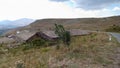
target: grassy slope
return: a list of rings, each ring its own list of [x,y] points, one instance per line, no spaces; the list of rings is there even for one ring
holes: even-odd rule
[[[114,60],[115,51],[119,44],[118,44],[114,38],[112,38],[112,41],[109,41],[108,39],[108,35],[107,35],[103,33],[93,33],[93,34],[86,36],[81,36],[73,37],[72,40],[71,44],[69,48],[66,47],[62,44],[58,44],[61,45],[59,50],[56,50],[56,46],[44,47],[37,48],[33,48],[28,50],[23,51],[23,46],[21,46],[17,48],[8,50],[9,51],[5,51],[3,47],[0,48],[0,68],[7,68],[11,67],[12,68],[16,67],[17,64],[22,64],[26,67],[24,68],[65,68],[63,67],[68,68],[99,68],[97,67],[101,68],[105,67],[106,68],[112,68]]]
[[[51,27],[51,30],[54,25],[54,23],[57,23],[62,24],[67,28],[69,29],[76,28],[90,30],[103,30],[110,26],[114,24],[115,25],[120,25],[119,21],[120,23],[120,16],[116,16],[112,17],[100,18],[85,18],[71,19],[48,19],[38,20],[29,25],[29,27],[36,29],[50,29]]]

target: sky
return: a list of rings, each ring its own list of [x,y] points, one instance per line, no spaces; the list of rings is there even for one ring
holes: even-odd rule
[[[15,20],[21,18],[30,18],[35,19],[52,18],[80,18],[97,17],[102,17],[115,16],[113,15],[117,16],[120,15],[120,0],[0,0],[0,20]]]

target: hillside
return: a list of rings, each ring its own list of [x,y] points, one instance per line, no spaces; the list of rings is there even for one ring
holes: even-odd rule
[[[43,39],[40,37],[32,36],[36,38],[30,42],[18,43],[19,42],[1,43],[0,48],[0,68],[9,68],[7,67],[16,68],[99,68],[119,68],[120,66],[120,60],[119,62],[120,56],[120,45],[117,41],[111,34],[103,32],[97,32],[91,31],[90,34],[86,35],[78,36],[71,36],[71,39],[69,47],[67,44],[67,46],[60,40],[50,41]],[[64,25],[67,29],[71,29],[76,28],[87,30],[98,30],[103,31],[110,26],[116,25],[119,26],[120,24],[119,22],[120,18],[118,15],[117,17],[99,18],[90,18],[72,19],[46,19],[38,20],[30,24],[30,25],[14,29],[6,33],[9,34],[10,34],[15,32],[19,30],[20,33],[17,34],[19,34],[23,32],[29,32],[28,30],[32,31],[49,30],[53,30],[54,26],[54,23],[56,23]],[[1,40],[4,41],[3,39],[1,36]],[[24,36],[28,35],[30,34],[27,34]]]
[[[35,27],[36,29],[43,28],[52,28],[50,27],[54,25],[54,23],[57,23],[62,24],[68,28],[72,29],[73,28],[87,29],[87,30],[91,29],[89,30],[103,30],[109,26],[113,25],[114,24],[120,25],[120,17],[118,16],[119,17],[115,17],[101,18],[88,18],[74,19],[48,19],[38,20],[31,24],[30,23],[31,28]]]
[[[113,39],[113,36],[111,41],[108,40],[109,36],[105,33],[92,33],[92,34],[84,36],[82,36],[72,37],[71,43],[69,47],[68,47],[62,43],[57,44],[59,43],[54,42],[54,44],[49,44],[51,43],[46,41],[46,42],[42,40],[38,42],[34,42],[34,46],[32,42],[32,44],[23,44],[19,46],[16,48],[11,48],[11,49],[4,47],[7,45],[5,44],[1,44],[0,49],[0,68],[99,68],[119,68],[119,57],[116,57],[119,55],[120,51],[117,51],[120,47],[118,43],[118,41],[117,43],[114,37]],[[56,45],[60,45],[59,50],[58,47]]]
[[[103,31],[113,25],[120,25],[120,16],[112,16],[114,17],[99,18],[84,18],[70,19],[43,19],[37,20],[29,25],[24,27],[11,30],[6,33],[6,34],[9,33],[13,33],[17,31],[18,30],[29,30],[33,31],[46,30],[50,30],[54,28],[55,27],[53,27],[55,23],[61,24],[65,26],[66,29],[73,29],[74,28],[86,30],[98,30]]]

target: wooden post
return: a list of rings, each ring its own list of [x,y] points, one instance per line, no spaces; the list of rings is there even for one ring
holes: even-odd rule
[[[113,40],[112,39],[112,36],[110,34],[109,36],[109,41]]]

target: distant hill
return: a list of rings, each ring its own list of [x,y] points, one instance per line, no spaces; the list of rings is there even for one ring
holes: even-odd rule
[[[120,27],[120,16],[111,16],[113,17],[98,18],[81,18],[67,19],[43,19],[37,20],[29,25],[28,25],[24,27],[15,29],[8,32],[6,33],[13,33],[17,30],[29,30],[33,31],[46,30],[52,30],[54,28],[54,24],[56,23],[61,24],[65,26],[65,28],[70,29],[77,29],[92,30],[98,30],[103,31],[108,28],[109,28],[109,26],[115,25],[119,25]]]
[[[6,20],[0,21],[0,35],[7,31],[11,29],[15,29],[16,28],[25,26],[33,22],[34,20],[33,19],[23,18],[22,19],[14,20],[15,21]]]
[[[20,19],[13,21],[14,25],[19,27],[20,25],[20,27],[23,26],[29,25],[31,23],[35,21],[36,20],[25,18],[21,18],[23,19]]]
[[[25,26],[33,22],[34,20],[33,19],[23,18],[21,19],[20,19],[12,21],[8,20],[0,21],[0,29],[9,29],[19,27]]]

